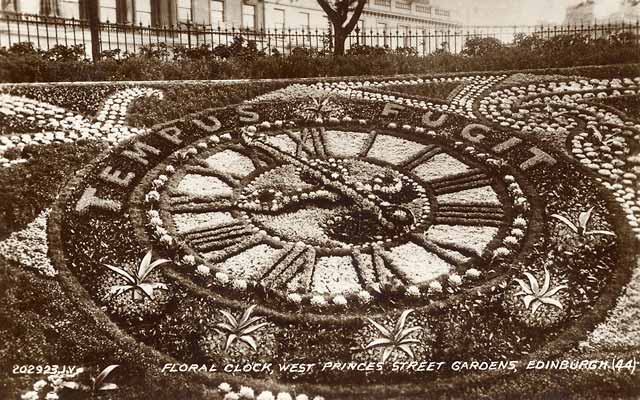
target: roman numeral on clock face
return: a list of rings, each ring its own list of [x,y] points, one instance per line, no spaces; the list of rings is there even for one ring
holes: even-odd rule
[[[436,145],[431,144],[426,146],[426,148],[417,155],[403,165],[404,168],[411,170],[426,162],[438,154],[442,153],[444,151],[440,147]]]
[[[424,234],[416,234],[418,233],[410,235],[414,242],[422,247],[427,251],[437,256],[446,262],[457,267],[465,264],[469,262],[472,258],[477,256],[474,253],[462,247],[453,245],[449,246],[444,246],[441,244],[437,244],[426,238]]]
[[[185,238],[198,252],[209,252],[222,249],[240,244],[245,241],[246,236],[254,234],[254,228],[243,223],[234,221],[234,222],[216,225],[211,225],[200,227],[185,233]]]
[[[434,224],[455,225],[482,226],[500,227],[503,223],[504,219],[504,211],[501,205],[496,204],[474,203],[439,203],[434,219]]]
[[[472,170],[459,174],[444,177],[429,181],[429,183],[433,189],[435,194],[438,195],[457,192],[470,189],[479,188],[485,186],[490,186],[492,182],[492,179],[479,169],[472,169]]]
[[[202,213],[220,211],[229,211],[233,206],[233,200],[230,198],[215,197],[207,196],[198,196],[190,194],[172,193],[170,197],[170,211],[175,214],[186,213]]]
[[[261,282],[264,286],[273,288],[285,286],[289,281],[296,280],[297,284],[306,289],[310,286],[316,257],[315,252],[312,248],[305,246],[291,245],[286,247],[284,252],[277,259],[273,265],[269,267],[262,277]]]
[[[397,269],[381,246],[375,244],[372,248],[372,259],[373,267],[377,281],[383,284],[392,283],[395,279],[401,282],[406,285],[409,281],[405,275]]]
[[[305,128],[298,133],[288,132],[287,135],[296,142],[296,156],[299,157],[306,153],[309,158],[327,159],[327,153],[325,137],[325,129],[321,127],[322,128]]]
[[[231,186],[236,188],[239,184],[240,178],[239,176],[234,176],[231,174],[225,173],[209,167],[200,165],[190,165],[185,168],[188,173],[208,177],[214,177],[219,179]]]

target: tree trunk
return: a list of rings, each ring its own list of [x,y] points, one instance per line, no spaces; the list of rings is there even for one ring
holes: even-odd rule
[[[87,1],[88,11],[88,17],[91,37],[92,53],[92,58],[94,63],[99,60],[100,54],[100,41],[99,18],[99,14],[98,1],[89,0]]]
[[[345,53],[345,43],[348,36],[348,33],[347,33],[342,29],[334,26],[335,30],[334,45],[334,55],[344,55]]]

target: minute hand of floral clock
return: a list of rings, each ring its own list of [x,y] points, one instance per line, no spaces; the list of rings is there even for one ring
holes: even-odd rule
[[[243,133],[242,138],[245,145],[263,153],[276,160],[284,164],[290,164],[300,168],[314,179],[321,186],[331,191],[336,192],[349,199],[363,210],[368,212],[373,216],[385,227],[391,229],[396,228],[395,224],[388,219],[385,212],[393,211],[394,207],[391,205],[382,205],[386,202],[373,193],[360,193],[365,189],[358,188],[354,185],[347,182],[344,175],[328,168],[317,162],[292,155],[257,138],[255,138]]]

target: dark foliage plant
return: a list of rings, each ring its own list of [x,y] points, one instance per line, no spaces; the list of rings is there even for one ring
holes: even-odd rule
[[[343,55],[334,55],[327,51],[295,47],[259,49],[257,43],[238,35],[230,43],[212,47],[206,44],[190,48],[183,46],[171,48],[162,43],[141,46],[136,54],[123,54],[118,50],[104,51],[100,60],[94,63],[84,59],[84,49],[80,46],[56,46],[47,51],[38,51],[29,43],[17,43],[8,48],[0,48],[0,82],[158,80],[273,78],[408,74],[435,72],[486,71],[540,68],[563,68],[590,65],[633,63],[640,61],[637,35],[630,32],[615,32],[595,39],[579,33],[565,34],[548,37],[538,34],[517,34],[512,44],[507,45],[494,38],[470,37],[459,54],[453,54],[446,43],[426,57],[419,57],[413,47],[394,48],[353,44]]]

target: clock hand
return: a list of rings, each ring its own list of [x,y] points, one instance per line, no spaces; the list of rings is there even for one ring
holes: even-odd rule
[[[259,137],[255,137],[246,131],[242,131],[241,138],[244,145],[261,152],[282,163],[294,165],[323,187],[330,189],[352,200],[355,204],[375,217],[385,228],[396,229],[398,225],[402,226],[413,223],[413,216],[410,211],[403,207],[395,206],[385,201],[361,185],[348,184],[344,173],[339,173],[335,169],[327,168],[324,163],[316,160],[309,160],[289,154],[274,146],[267,143]],[[322,197],[328,197],[328,192],[319,191]]]

